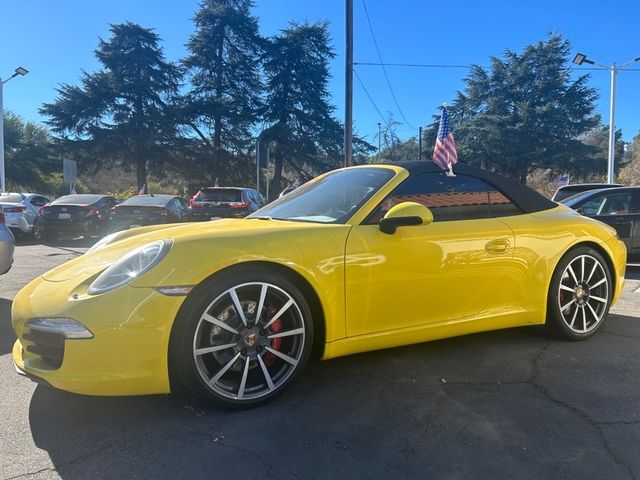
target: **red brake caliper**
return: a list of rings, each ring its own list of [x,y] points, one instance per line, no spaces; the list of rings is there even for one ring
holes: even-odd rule
[[[268,329],[271,334],[276,333],[282,330],[282,323],[280,319],[278,319],[271,324]],[[266,366],[270,366],[274,362],[276,358],[271,352],[265,352],[263,359]],[[279,351],[282,345],[282,338],[272,338],[270,347],[275,350]],[[270,304],[266,308],[267,318],[271,319],[273,315],[277,312],[277,310],[274,305]]]

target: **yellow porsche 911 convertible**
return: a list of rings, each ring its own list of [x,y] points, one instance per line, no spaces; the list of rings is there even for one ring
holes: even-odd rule
[[[473,167],[458,165],[452,177],[427,162],[352,167],[326,173],[243,219],[226,219],[203,223],[145,227],[115,233],[103,239],[83,255],[42,275],[23,288],[13,301],[12,320],[18,339],[13,348],[13,359],[18,372],[70,392],[95,395],[129,395],[167,393],[181,383],[199,395],[227,406],[246,407],[271,399],[290,385],[313,355],[323,359],[495,329],[544,324],[557,335],[569,340],[585,340],[603,326],[610,306],[618,299],[624,281],[626,249],[612,228],[547,199],[518,183]]]

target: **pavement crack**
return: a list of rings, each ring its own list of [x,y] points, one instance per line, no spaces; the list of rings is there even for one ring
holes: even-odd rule
[[[616,333],[604,331],[603,332],[599,332],[605,335],[607,335],[625,338],[635,340],[640,340],[640,337],[629,335],[627,335]]]
[[[16,476],[6,477],[0,480],[13,480],[21,478],[25,478],[42,473],[48,471],[56,471],[56,469],[51,467],[47,467],[36,471],[24,473]]]
[[[541,373],[539,363],[542,357],[552,343],[548,342],[539,351],[532,360],[532,367],[533,373],[529,382],[533,386],[546,398],[553,403],[572,412],[591,426],[596,429],[598,435],[605,450],[614,463],[626,470],[629,474],[630,478],[636,478],[633,471],[630,466],[618,457],[607,440],[602,427],[602,423],[599,423],[592,419],[589,415],[578,408],[553,396],[546,388],[539,383],[538,379]]]

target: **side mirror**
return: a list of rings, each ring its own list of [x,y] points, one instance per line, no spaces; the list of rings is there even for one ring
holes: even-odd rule
[[[413,202],[402,202],[391,208],[380,222],[379,227],[382,232],[388,234],[394,234],[399,226],[426,225],[433,221],[433,214],[426,206]]]

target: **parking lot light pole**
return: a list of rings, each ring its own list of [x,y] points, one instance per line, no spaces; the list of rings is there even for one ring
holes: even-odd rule
[[[609,66],[603,65],[589,59],[585,54],[577,53],[572,62],[577,65],[581,65],[585,63],[610,70],[611,78],[610,105],[609,143],[608,165],[607,182],[608,184],[615,183],[615,172],[614,168],[615,152],[615,124],[614,120],[615,114],[615,98],[616,78],[617,72],[636,62],[640,61],[640,56],[618,67],[615,63]]]
[[[4,148],[4,136],[3,123],[4,119],[3,98],[3,85],[18,75],[23,76],[27,74],[29,71],[22,67],[18,67],[10,77],[5,80],[0,79],[0,193],[4,193],[6,188],[5,177]]]

